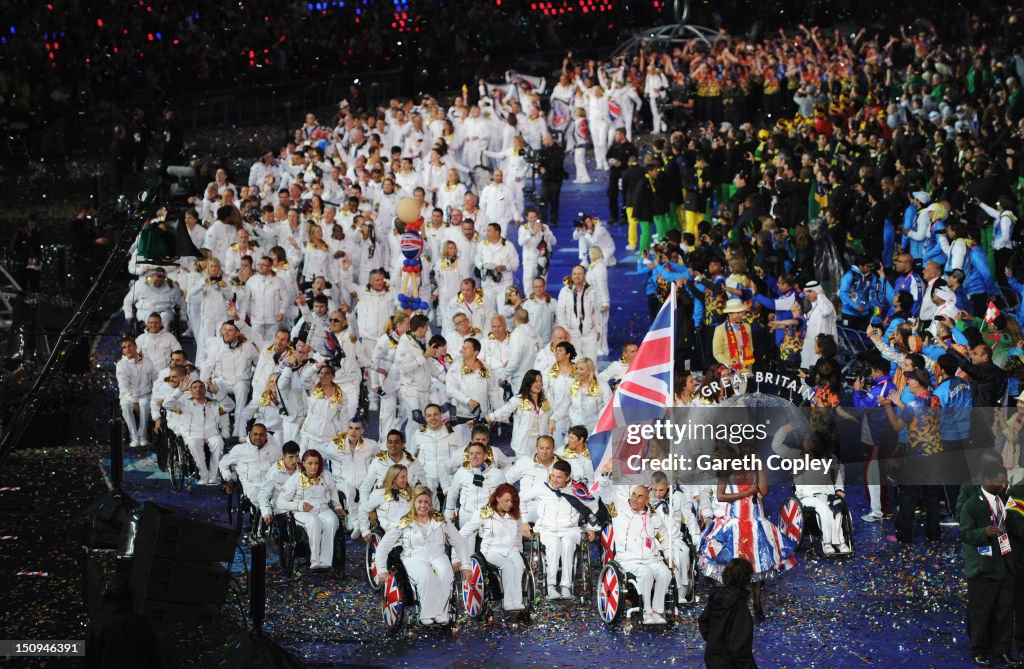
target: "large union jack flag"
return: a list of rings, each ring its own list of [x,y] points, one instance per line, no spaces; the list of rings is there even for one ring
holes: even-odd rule
[[[626,439],[626,426],[663,418],[667,407],[671,407],[673,380],[673,359],[675,332],[675,285],[671,293],[651,325],[628,369],[601,414],[588,444],[596,472],[600,472],[611,458],[617,457],[624,468],[627,457],[644,451],[647,443],[627,444]]]

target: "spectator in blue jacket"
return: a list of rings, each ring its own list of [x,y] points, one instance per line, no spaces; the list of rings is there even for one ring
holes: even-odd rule
[[[841,321],[844,326],[858,331],[863,331],[870,321],[873,307],[872,300],[872,286],[874,278],[871,272],[873,264],[872,259],[865,255],[860,255],[854,265],[845,273],[840,282],[838,295],[842,305],[841,314]]]
[[[975,244],[970,249],[965,267],[968,268],[966,286],[966,292],[973,308],[972,313],[976,315],[984,313],[990,299],[994,299],[1001,294],[989,268],[987,255],[981,245]]]

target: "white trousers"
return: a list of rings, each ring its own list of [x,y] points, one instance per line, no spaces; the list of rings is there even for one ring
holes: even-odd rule
[[[243,381],[227,388],[227,393],[231,395],[235,403],[235,409],[232,413],[234,420],[234,436],[243,441],[247,438],[245,422],[241,420],[242,411],[248,404],[251,392],[251,385],[249,381]]]
[[[652,115],[652,133],[659,133],[664,132],[664,124],[655,98],[649,96],[648,100]]]
[[[555,585],[555,576],[557,571],[560,575],[558,583],[562,588],[564,593],[569,593],[573,582],[574,552],[580,541],[580,534],[578,529],[566,531],[558,531],[538,529],[544,546],[545,554],[545,567],[546,581],[549,588]],[[559,572],[559,563],[561,563],[561,568]]]
[[[200,480],[209,483],[216,483],[219,469],[219,462],[224,450],[224,439],[218,435],[205,440],[200,438],[189,438],[185,440],[192,455],[200,476]],[[210,449],[210,463],[207,467],[204,444]]]
[[[868,463],[867,476],[870,510],[870,512],[880,515],[882,514],[880,474],[877,451],[873,450],[870,462]]]
[[[659,559],[655,558],[637,560],[619,559],[621,566],[629,573],[636,577],[636,586],[643,601],[644,613],[649,613],[653,610],[659,613],[664,613],[664,603],[671,577],[670,569]]]
[[[403,386],[399,391],[401,410],[401,417],[398,421],[399,426],[404,424],[404,430],[407,444],[412,443],[414,434],[420,429],[421,425],[413,420],[412,416],[412,412],[416,410],[423,411],[429,400],[429,395],[424,391],[407,386]]]
[[[598,336],[595,334],[586,334],[588,335],[572,336],[572,343],[576,350],[579,358],[589,358],[596,363],[598,359],[599,350],[598,349]],[[591,314],[587,313],[586,318],[591,319],[597,319],[601,318],[601,314]]]
[[[126,399],[120,399],[120,405],[123,419],[127,427],[131,444],[136,446],[149,443],[148,436],[148,427],[150,416],[149,409],[150,395],[139,398],[139,408],[137,418],[133,401]]]
[[[306,532],[309,542],[311,567],[329,566],[333,563],[334,542],[335,534],[339,526],[339,518],[332,509],[327,508],[318,512],[307,512],[299,511],[294,513],[295,520]]]
[[[379,441],[386,441],[386,436],[391,429],[397,429],[399,425],[397,413],[398,411],[398,394],[396,390],[395,392],[386,392],[380,396],[379,421]]]
[[[586,165],[586,150],[585,146],[581,146],[573,150],[575,170],[575,183],[587,183],[591,181]]]
[[[525,566],[521,554],[517,552],[512,552],[507,555],[496,553],[484,553],[484,556],[489,563],[500,570],[503,593],[503,609],[508,610],[524,609],[522,581],[525,570]]]
[[[416,594],[420,607],[420,621],[426,623],[439,618],[448,619],[448,606],[451,596],[454,573],[451,562],[444,554],[429,561],[422,558],[401,558]]]
[[[596,123],[591,123],[590,127],[594,150],[596,166],[596,170],[608,170],[607,159],[609,124],[604,122],[598,122]]]
[[[257,340],[256,344],[258,349],[262,350],[271,344],[276,332],[283,324],[275,322],[267,324],[255,324],[251,326],[254,335]]]
[[[294,441],[298,442],[300,438],[300,430],[302,422],[301,417],[298,419],[293,419],[290,417],[283,421],[283,429],[282,444],[289,441]]]
[[[822,545],[838,545],[847,541],[842,529],[842,514],[838,505],[834,509],[829,503],[827,495],[815,495],[800,498],[801,502],[804,506],[815,511],[822,536]]]

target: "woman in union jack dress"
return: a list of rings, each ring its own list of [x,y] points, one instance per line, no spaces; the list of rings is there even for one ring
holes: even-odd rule
[[[734,558],[743,558],[750,562],[754,572],[753,577],[754,610],[759,617],[763,617],[763,581],[788,569],[795,565],[795,543],[786,536],[765,516],[762,500],[768,493],[768,485],[763,465],[752,469],[734,469],[723,473],[717,487],[717,499],[727,504],[726,514],[715,519],[705,531],[701,539],[699,569],[707,576],[721,582],[723,568]],[[754,445],[750,443],[741,446],[739,456],[756,455]]]

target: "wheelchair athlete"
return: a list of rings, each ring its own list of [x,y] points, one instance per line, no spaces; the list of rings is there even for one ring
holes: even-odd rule
[[[226,492],[231,494],[236,480],[241,486],[243,495],[252,502],[256,502],[269,468],[282,457],[281,446],[269,443],[267,427],[260,423],[255,423],[250,430],[247,442],[238,444],[219,461],[219,468]]]
[[[479,442],[472,442],[467,449],[468,460],[453,476],[445,498],[445,516],[454,522],[456,518],[457,505],[468,514],[484,506],[494,490],[500,485],[506,482],[505,475],[495,466],[487,463],[487,447]]]
[[[294,512],[295,521],[305,530],[309,540],[310,558],[311,571],[327,571],[332,568],[335,536],[340,523],[338,518],[346,514],[340,503],[337,490],[331,473],[324,470],[323,458],[317,450],[310,449],[303,454],[300,469],[287,480],[279,496],[277,506],[282,510]]]
[[[452,594],[454,578],[453,568],[462,571],[463,578],[468,580],[472,574],[461,566],[470,563],[466,542],[453,525],[434,509],[432,492],[423,485],[417,485],[413,492],[412,508],[397,524],[385,533],[376,551],[376,563],[379,583],[386,583],[389,576],[387,564],[389,554],[397,545],[402,547],[401,561],[410,580],[419,604],[419,620],[421,624],[447,624],[449,620],[449,604]],[[445,542],[451,546],[453,558],[449,559],[445,552]]]
[[[645,485],[633,487],[629,493],[628,504],[612,507],[616,491],[602,487],[603,498],[611,513],[615,540],[615,559],[624,570],[635,578],[635,586],[643,602],[643,624],[667,624],[664,614],[667,593],[672,579],[672,573],[666,563],[669,533],[674,533],[672,539],[674,544],[681,544],[683,540],[678,527],[667,528],[663,515],[648,507],[651,495]],[[615,489],[620,486],[608,486]]]
[[[847,535],[844,520],[850,515],[845,501],[844,478],[844,467],[834,458],[828,470],[821,471],[808,469],[793,476],[794,493],[803,508],[805,527],[807,522],[806,516],[813,516],[821,536],[822,553],[826,556],[846,556],[852,553],[851,537]],[[811,434],[801,439],[799,448],[789,445],[793,442],[786,438],[795,432],[791,424],[780,429],[773,441],[772,448],[777,454],[791,458],[808,457],[819,462],[820,466],[824,467],[824,461],[828,459],[824,452],[824,442]]]
[[[538,482],[522,494],[522,501],[526,503],[533,499],[537,500],[537,521],[534,528],[545,550],[544,556],[547,585],[547,597],[550,601],[571,599],[574,570],[574,554],[580,543],[580,526],[585,524],[588,541],[593,541],[598,526],[596,517],[597,503],[593,497],[586,501],[580,499],[574,491],[571,480],[572,468],[568,462],[560,460],[552,465],[547,483]],[[555,583],[555,574],[560,574],[558,588]]]
[[[526,567],[522,557],[523,537],[532,538],[532,533],[528,524],[520,513],[519,494],[515,487],[507,483],[501,483],[491,494],[487,504],[474,513],[463,525],[460,531],[470,548],[474,547],[476,535],[482,540],[480,550],[486,562],[500,571],[503,596],[503,609],[508,612],[520,612],[525,608],[522,583]]]

